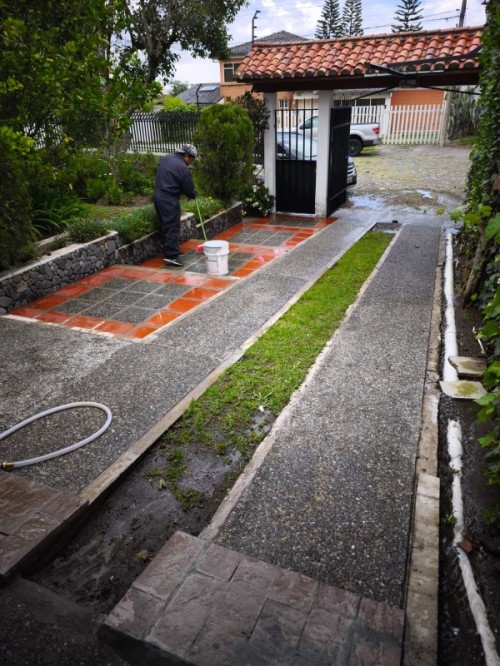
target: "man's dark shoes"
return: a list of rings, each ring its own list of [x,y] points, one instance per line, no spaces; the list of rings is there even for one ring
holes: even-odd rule
[[[183,267],[183,263],[178,259],[180,258],[164,258],[164,263],[168,266]]]

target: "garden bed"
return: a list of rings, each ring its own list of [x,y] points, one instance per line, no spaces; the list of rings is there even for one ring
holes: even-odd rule
[[[102,237],[86,243],[74,244],[52,252],[20,268],[0,274],[0,314],[6,314],[39,298],[45,296],[114,264],[139,264],[160,254],[162,250],[160,234],[156,231],[126,245],[121,245],[118,233],[113,231]],[[228,209],[210,218],[204,222],[206,237],[211,238],[242,221],[242,210],[241,203],[237,203]],[[197,227],[197,220],[193,214],[189,213],[181,218],[181,243],[193,238],[203,238],[203,231]]]

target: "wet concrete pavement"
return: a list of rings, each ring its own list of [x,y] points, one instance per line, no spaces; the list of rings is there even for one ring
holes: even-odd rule
[[[440,231],[437,219],[405,214],[403,230],[341,329],[321,356],[306,383],[276,424],[250,471],[202,539],[203,543],[214,540],[228,553],[237,553],[352,593],[356,598],[371,597],[380,608],[391,607],[395,623],[381,632],[378,645],[397,633],[397,657],[402,651],[402,611],[405,601],[406,564],[409,552],[417,450]],[[212,376],[237,359],[253,338],[376,222],[389,222],[395,212],[342,211],[338,221],[163,330],[144,343],[0,318],[5,360],[4,427],[55,404],[91,399],[109,405],[114,415],[112,426],[99,440],[67,456],[14,472],[27,483],[34,482],[91,502],[98,498],[180,414],[179,409],[208,384]],[[61,416],[56,428],[58,449],[62,438],[73,442],[99,415],[87,413],[82,416]],[[53,429],[41,423],[34,426],[29,439],[13,438],[13,458],[26,456],[27,441],[52,446]],[[194,564],[190,563],[161,607],[159,622],[168,624],[169,603],[185,592]],[[112,624],[112,635],[129,636],[127,612],[118,607],[115,615],[124,618],[122,625]],[[318,655],[308,662],[298,641],[292,642],[294,663],[324,663]],[[361,662],[349,648],[342,663],[393,663],[374,659]],[[149,631],[138,637],[131,635],[145,654],[150,650]],[[220,608],[203,611],[204,623]],[[160,649],[160,660],[173,658],[169,651]],[[266,626],[267,619],[259,613],[268,606],[263,599],[258,616]]]

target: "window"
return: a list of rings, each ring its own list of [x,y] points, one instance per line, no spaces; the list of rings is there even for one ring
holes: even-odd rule
[[[225,83],[229,83],[234,81],[234,75],[238,68],[239,64],[240,63],[235,63],[227,62],[229,63],[224,63],[224,81]]]
[[[279,102],[279,108],[284,109],[288,109],[289,107],[289,99],[280,99]]]
[[[378,106],[384,106],[385,104],[385,99],[383,98],[374,98],[370,99],[360,99],[355,101],[355,106],[363,107]]]

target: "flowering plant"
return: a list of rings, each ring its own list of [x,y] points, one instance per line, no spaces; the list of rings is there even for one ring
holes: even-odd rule
[[[242,199],[243,215],[255,215],[266,216],[272,211],[275,201],[275,197],[271,195],[268,188],[258,183],[249,184],[249,185],[243,190]]]
[[[199,209],[202,220],[206,220],[228,208],[223,202],[210,196],[199,195],[196,200],[186,200],[181,202],[181,208],[183,213],[191,212],[197,216]]]

